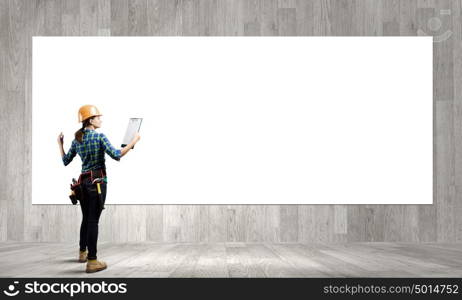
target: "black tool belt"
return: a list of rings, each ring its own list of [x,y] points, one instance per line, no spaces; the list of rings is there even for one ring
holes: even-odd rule
[[[94,183],[93,182],[93,180],[97,178],[103,178],[106,176],[106,172],[105,168],[98,168],[100,169],[91,170],[87,172],[82,172],[79,177],[77,182],[73,178],[73,182],[70,186],[71,190],[71,195],[69,196],[73,205],[76,205],[78,201],[82,200],[82,180],[87,179],[85,178],[90,178],[90,182]],[[98,195],[101,208],[102,209],[104,209],[104,199],[102,199],[100,192]],[[98,190],[101,190],[101,186],[100,189]]]
[[[105,168],[98,168],[100,169],[90,170],[91,171],[81,173],[79,177],[78,183],[80,184],[84,179],[89,178],[90,178],[90,182],[93,183],[93,180],[97,178],[103,178],[106,176],[106,172]],[[105,199],[102,194],[102,185],[103,185],[107,184],[104,181],[100,183],[96,183],[94,184],[98,186],[96,190],[98,198],[98,203],[101,210],[105,209],[104,205]]]
[[[103,178],[106,176],[106,172],[105,168],[100,168],[98,169],[92,170],[85,172],[81,173],[79,177],[78,183],[81,183],[81,180],[85,178],[90,177],[92,183],[95,178]]]

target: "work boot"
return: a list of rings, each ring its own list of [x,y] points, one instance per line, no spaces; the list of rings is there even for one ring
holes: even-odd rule
[[[103,261],[99,261],[96,259],[88,259],[87,265],[86,268],[86,272],[89,273],[97,272],[103,270],[107,268],[107,264]]]
[[[79,250],[79,260],[77,261],[82,262],[86,262],[87,260],[87,252],[86,250],[84,251]]]

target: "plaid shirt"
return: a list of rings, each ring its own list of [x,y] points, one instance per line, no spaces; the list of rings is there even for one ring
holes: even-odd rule
[[[105,168],[105,158],[104,153],[106,153],[115,160],[119,161],[121,156],[121,150],[113,147],[106,136],[102,133],[98,133],[94,130],[84,129],[83,142],[81,143],[74,139],[68,152],[61,159],[66,167],[73,159],[77,153],[78,153],[82,161],[82,167],[81,172],[85,172],[91,170],[101,168]]]

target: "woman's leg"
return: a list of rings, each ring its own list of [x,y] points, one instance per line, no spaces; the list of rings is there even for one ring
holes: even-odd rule
[[[85,251],[87,248],[87,233],[88,225],[87,227],[88,219],[88,209],[87,204],[85,200],[85,198],[81,197],[83,198],[78,200],[80,200],[80,205],[82,213],[82,220],[80,230],[80,237],[79,246],[81,251]]]
[[[97,191],[96,184],[92,184],[90,183],[87,190],[88,194],[88,208],[87,231],[88,255],[88,259],[97,259],[97,249],[98,229],[99,221],[102,211],[100,207],[99,198]],[[102,189],[102,192],[105,192],[105,189]]]

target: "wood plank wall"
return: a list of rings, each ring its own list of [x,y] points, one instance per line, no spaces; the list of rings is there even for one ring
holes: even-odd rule
[[[437,0],[317,0],[313,1],[293,0],[198,0],[131,0],[45,0],[0,0],[0,240],[37,241],[77,241],[81,216],[79,208],[71,205],[31,205],[31,100],[31,56],[32,36],[158,36],[162,35],[239,36],[400,36],[432,35],[442,41],[434,42],[434,205],[221,205],[108,205],[100,220],[100,241],[213,242],[307,242],[390,241],[419,242],[460,242],[462,238],[462,155],[457,149],[462,142],[462,42],[461,1]],[[55,153],[59,160],[58,146]]]

